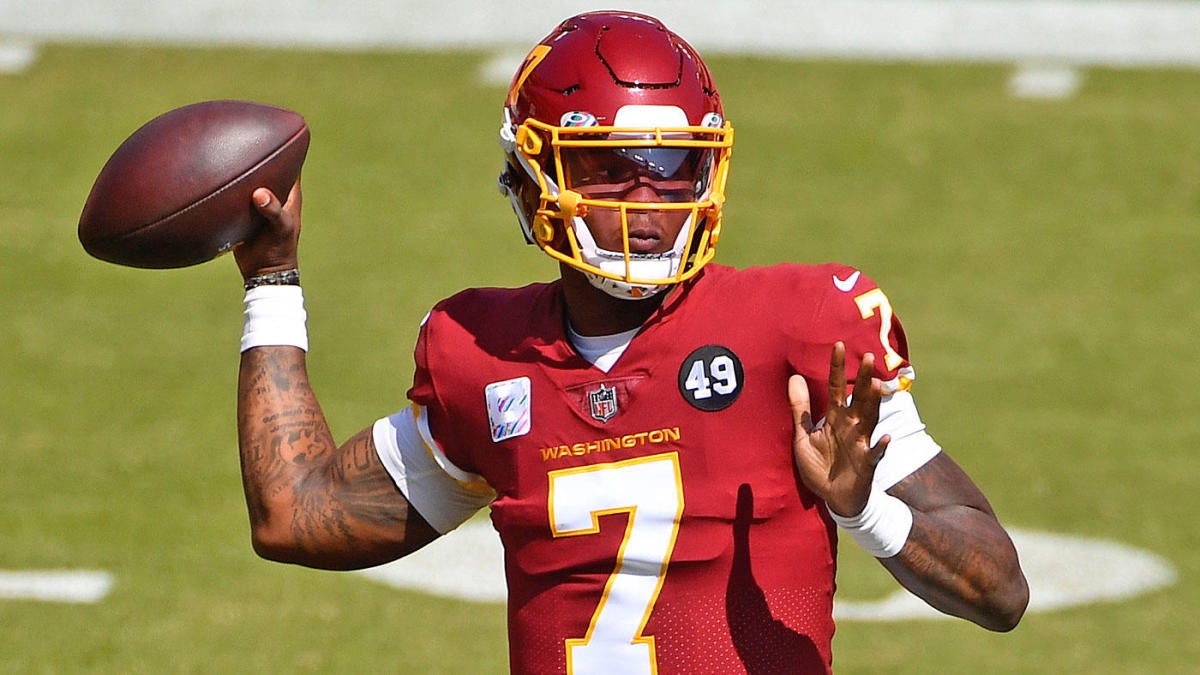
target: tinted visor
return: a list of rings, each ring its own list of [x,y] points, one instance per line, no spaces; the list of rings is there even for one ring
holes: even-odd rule
[[[565,147],[561,149],[561,159],[567,188],[592,198],[618,198],[640,185],[648,185],[667,201],[678,202],[698,201],[707,191],[713,163],[713,152],[711,148],[609,146],[605,147]]]

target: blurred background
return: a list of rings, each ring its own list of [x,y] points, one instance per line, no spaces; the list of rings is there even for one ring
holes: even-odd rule
[[[88,259],[74,236],[80,209],[100,166],[123,139],[155,115],[199,99],[244,98],[290,107],[305,115],[314,134],[305,173],[305,238],[301,249],[313,347],[309,370],[339,440],[404,405],[417,323],[435,301],[469,285],[518,285],[556,276],[552,261],[523,244],[507,203],[497,193],[499,105],[524,52],[565,16],[600,6],[584,2],[268,1],[0,0],[0,458],[0,672],[503,672],[506,668],[505,620],[494,538],[482,517],[416,558],[365,575],[317,572],[260,561],[250,548],[237,462],[234,405],[242,290],[231,259],[169,272],[126,269]],[[1200,659],[1190,620],[1200,602],[1200,434],[1189,393],[1200,375],[1196,354],[1200,194],[1200,2],[1019,1],[630,2],[624,7],[658,16],[706,55],[737,133],[726,226],[717,261],[738,266],[835,260],[858,266],[882,285],[904,323],[919,378],[915,392],[931,432],[982,486],[1016,539],[1034,591],[1030,614],[1014,633],[997,636],[960,622],[932,619],[862,551],[843,545],[834,661],[837,672],[1189,673]]]

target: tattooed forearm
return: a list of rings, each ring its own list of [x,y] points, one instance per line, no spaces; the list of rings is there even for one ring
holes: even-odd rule
[[[888,491],[911,505],[914,518],[909,540],[900,554],[882,561],[885,567],[907,588],[941,611],[966,618],[992,630],[1008,630],[1015,626],[1028,603],[1028,587],[1021,570],[1015,549],[983,495],[955,463],[943,454]]]
[[[411,511],[377,458],[370,429],[365,429],[341,447],[336,444],[307,377],[304,352],[296,348],[270,347],[249,350],[243,354],[239,378],[238,421],[244,487],[256,550],[266,557],[320,567],[345,568],[376,564],[393,558],[427,541],[425,523]]]

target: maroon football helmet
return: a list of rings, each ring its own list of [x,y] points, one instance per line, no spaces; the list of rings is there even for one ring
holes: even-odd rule
[[[734,129],[724,118],[720,97],[705,64],[692,47],[653,17],[627,12],[591,12],[569,18],[532,49],[514,77],[505,104],[500,136],[507,158],[500,189],[509,196],[527,240],[558,260],[582,271],[594,285],[617,297],[637,299],[689,278],[713,258],[718,235]],[[671,250],[660,254],[631,251],[629,212],[682,211],[687,217]],[[624,250],[607,250],[599,247],[584,218],[602,208],[620,214]],[[657,199],[627,200],[637,186],[650,186]]]

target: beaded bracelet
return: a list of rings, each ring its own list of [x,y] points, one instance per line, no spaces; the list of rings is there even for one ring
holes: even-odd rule
[[[245,280],[244,287],[247,291],[260,286],[272,285],[277,286],[296,286],[300,285],[300,277],[298,269],[293,268],[285,270],[267,273],[255,276]]]

